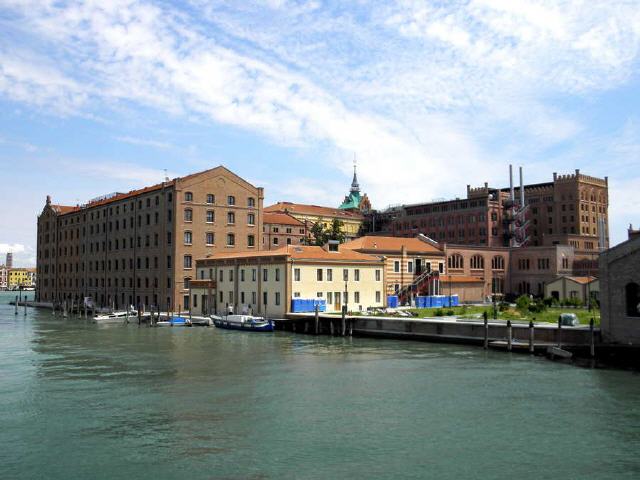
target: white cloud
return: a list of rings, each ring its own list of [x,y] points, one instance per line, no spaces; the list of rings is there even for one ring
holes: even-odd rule
[[[171,143],[154,140],[138,138],[130,136],[119,136],[114,138],[121,142],[127,143],[140,146],[146,146],[155,148],[160,149],[167,149],[172,147]]]
[[[17,243],[13,244],[5,243],[0,243],[0,254],[12,253],[16,254],[20,253],[25,252],[26,248],[25,245]]]

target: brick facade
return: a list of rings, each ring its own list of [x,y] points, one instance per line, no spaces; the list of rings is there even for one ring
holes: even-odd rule
[[[188,303],[189,280],[195,277],[195,261],[219,251],[259,249],[262,242],[262,212],[263,190],[253,186],[223,167],[216,168],[124,194],[116,194],[76,207],[53,205],[49,198],[38,220],[37,275],[37,297],[42,302],[81,301],[83,297],[91,297],[97,306],[157,305],[164,310]]]

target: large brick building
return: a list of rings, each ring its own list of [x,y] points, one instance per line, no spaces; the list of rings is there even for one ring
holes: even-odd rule
[[[262,249],[267,250],[279,249],[283,246],[304,244],[306,239],[308,239],[310,234],[306,223],[301,221],[286,213],[265,213],[263,217],[263,230]]]
[[[587,259],[608,246],[608,180],[584,175],[577,169],[573,175],[558,175],[554,173],[552,182],[528,185],[524,186],[527,226],[528,246],[572,245],[577,257]],[[421,233],[437,241],[466,245],[478,245],[490,247],[509,246],[509,188],[490,188],[486,182],[482,188],[467,187],[467,198],[419,204],[396,206],[380,212],[373,212],[368,215],[367,225],[370,232],[386,235],[412,237]],[[604,226],[604,244],[599,246],[600,226]],[[519,197],[519,187],[515,187],[515,198]]]
[[[117,193],[93,200],[83,206],[65,206],[52,204],[50,196],[38,218],[37,249],[37,300],[44,302],[80,301],[85,297],[91,297],[97,306],[155,305],[162,309],[189,307],[189,282],[195,275],[195,260],[220,252],[259,249],[262,243],[262,221],[263,189],[250,184],[224,167],[219,167],[126,193]]]

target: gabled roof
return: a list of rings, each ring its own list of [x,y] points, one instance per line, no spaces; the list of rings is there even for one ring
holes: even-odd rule
[[[297,219],[286,213],[264,213],[263,220],[263,224],[284,225],[289,225],[299,227],[304,227],[304,223]]]
[[[278,202],[278,203],[264,208],[264,213],[272,213],[276,212],[285,213],[305,215],[310,215],[328,218],[335,218],[349,220],[362,220],[364,217],[360,214],[343,210],[336,208],[313,205],[300,204],[289,202]]]
[[[347,248],[358,251],[370,253],[374,252],[385,253],[395,253],[400,254],[403,247],[405,247],[408,253],[420,253],[427,254],[431,253],[440,254],[444,253],[439,248],[416,237],[411,238],[384,236],[364,236],[353,240],[344,244],[342,248]]]
[[[563,279],[563,278],[574,282],[579,284],[584,285],[591,283],[596,280],[598,280],[598,278],[593,276],[571,276],[565,275],[567,276],[561,276],[550,282],[549,283],[549,284],[554,283]]]

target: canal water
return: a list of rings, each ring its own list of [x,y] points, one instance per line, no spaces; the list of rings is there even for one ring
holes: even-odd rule
[[[488,352],[475,347],[383,340],[298,336],[290,333],[258,334],[203,328],[153,328],[133,326],[98,326],[82,319],[53,317],[50,311],[29,309],[26,317],[7,304],[12,293],[0,295],[0,479],[143,479],[335,479],[464,478],[509,479],[518,478],[611,479],[640,478],[640,374],[625,371],[580,368],[525,355]]]

